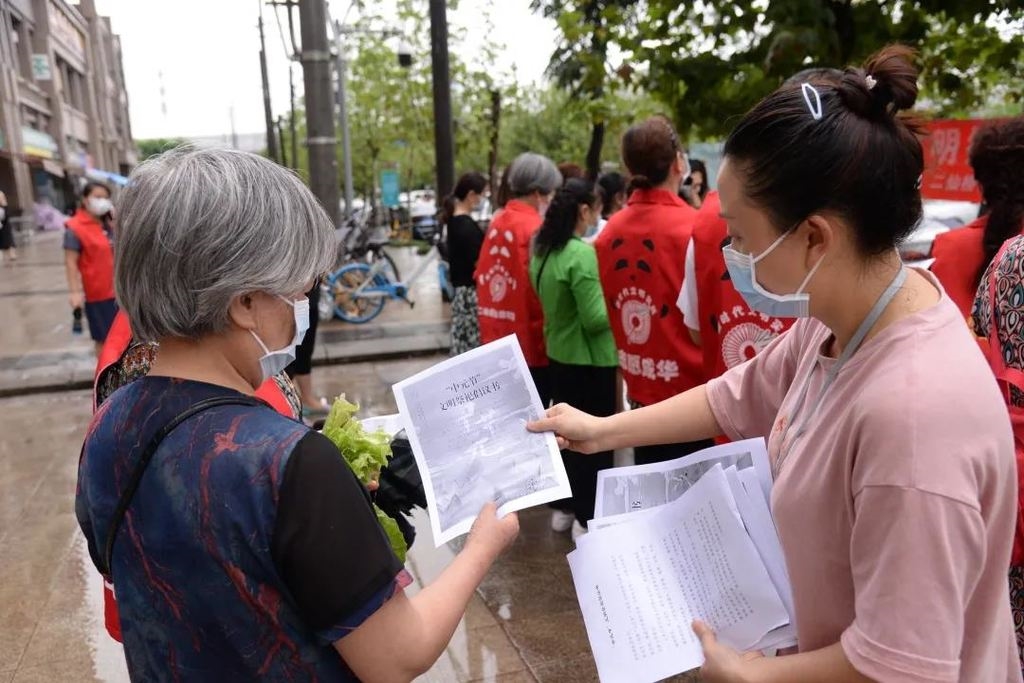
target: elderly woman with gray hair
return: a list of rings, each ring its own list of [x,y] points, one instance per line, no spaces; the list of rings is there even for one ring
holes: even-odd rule
[[[407,681],[429,668],[445,648],[477,584],[519,529],[514,514],[498,520],[493,505],[484,508],[462,552],[435,582],[411,598],[402,591],[410,581],[376,521],[367,493],[329,440],[253,398],[256,387],[289,363],[309,321],[306,290],[331,265],[334,226],[311,193],[293,174],[261,157],[228,150],[175,150],[139,165],[123,195],[115,280],[119,300],[138,338],[161,343],[150,374],[115,392],[97,412],[82,449],[76,511],[94,563],[115,584],[129,672],[134,680],[234,681],[239,680]]]
[[[507,181],[500,191],[509,198],[501,212],[492,219],[481,248],[474,275],[477,292],[480,342],[487,343],[512,334],[517,336],[542,401],[547,405],[550,399],[550,383],[548,377],[548,364],[543,331],[543,311],[539,300],[531,285],[528,271],[531,240],[543,222],[543,216],[563,178],[557,167],[548,157],[528,152],[517,156],[507,170]]]

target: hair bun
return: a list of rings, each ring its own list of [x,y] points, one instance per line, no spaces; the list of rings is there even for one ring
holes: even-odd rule
[[[654,187],[654,183],[646,176],[642,174],[631,174],[629,184],[631,189],[650,189]]]
[[[861,68],[846,68],[836,87],[845,104],[855,113],[868,118],[877,118],[894,115],[898,112],[911,109],[916,102],[918,94],[918,70],[914,63],[916,52],[904,45],[890,45],[871,56]]]

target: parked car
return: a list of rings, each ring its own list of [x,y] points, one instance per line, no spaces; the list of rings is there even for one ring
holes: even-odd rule
[[[939,234],[962,227],[976,219],[979,213],[979,205],[972,202],[937,200],[925,200],[923,207],[924,215],[921,222],[911,235],[899,245],[899,251],[904,261],[909,265],[927,267],[931,264],[932,245]]]
[[[413,237],[420,240],[431,241],[438,229],[438,212],[434,193],[430,191],[413,191],[412,196],[412,202],[410,210]]]

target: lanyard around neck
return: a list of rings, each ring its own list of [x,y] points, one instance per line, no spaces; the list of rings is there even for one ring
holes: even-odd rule
[[[893,280],[880,296],[867,316],[862,322],[835,363],[830,369],[810,409],[805,415],[794,435],[792,441],[787,448],[786,439],[792,426],[803,409],[808,393],[811,378],[816,365],[811,364],[798,397],[791,411],[790,416],[780,436],[780,451],[773,468],[775,477],[777,477],[785,459],[792,450],[793,444],[805,433],[808,423],[818,411],[826,395],[843,367],[860,347],[869,332],[873,328],[905,282],[907,277],[907,269],[902,266]]]

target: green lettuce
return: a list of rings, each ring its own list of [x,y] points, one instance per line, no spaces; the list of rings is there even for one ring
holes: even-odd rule
[[[343,394],[335,400],[323,428],[323,434],[333,442],[359,480],[365,485],[376,479],[392,455],[390,443],[392,438],[382,429],[372,432],[367,432],[355,417],[359,406],[346,400]],[[404,563],[407,551],[407,546],[397,522],[375,505],[374,509],[378,522],[384,530],[397,557]]]
[[[374,509],[379,523],[383,528],[398,559],[404,564],[406,559],[407,547],[404,537],[396,521],[374,504]]]
[[[343,395],[336,399],[324,424],[323,432],[338,448],[357,477],[365,484],[376,479],[379,472],[387,463],[392,454],[390,445],[391,437],[381,429],[371,433],[365,431],[361,424],[354,416],[359,409],[359,405],[348,402]]]

